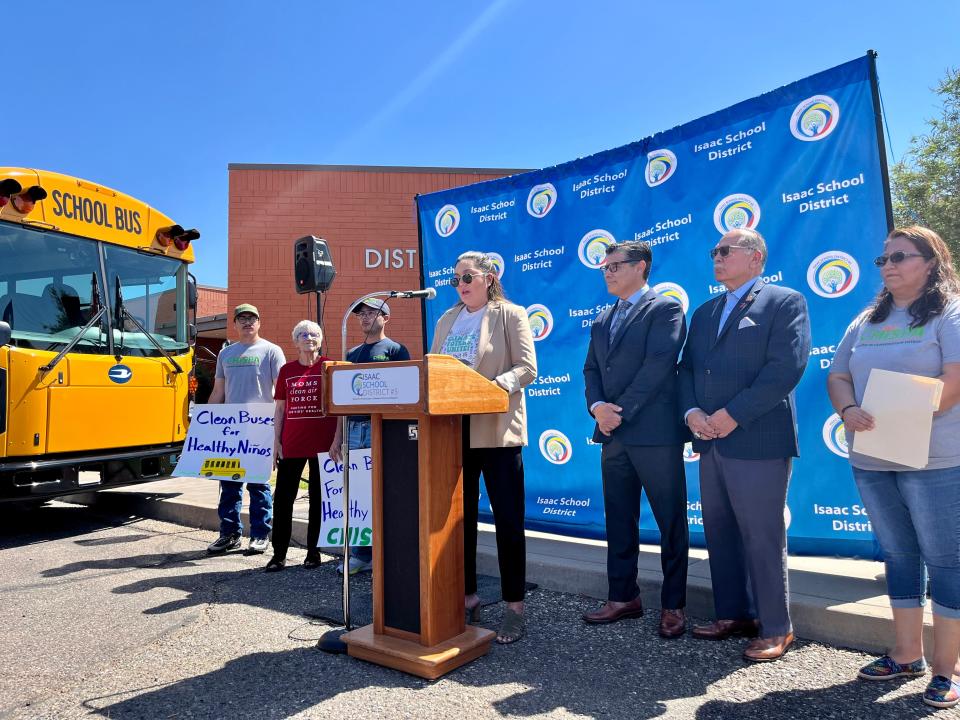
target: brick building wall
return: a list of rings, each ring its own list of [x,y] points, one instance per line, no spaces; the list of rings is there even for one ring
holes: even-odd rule
[[[324,323],[328,356],[340,358],[340,321],[349,304],[365,292],[420,288],[417,224],[414,196],[513,174],[524,170],[231,164],[229,170],[228,308],[247,301],[259,307],[262,317],[261,335],[281,346],[289,360],[297,356],[290,334],[295,324],[304,318],[316,320],[314,295],[296,295],[293,277],[293,241],[307,234],[326,239],[338,274],[325,298]],[[407,346],[415,359],[422,356],[421,300],[397,300],[390,302],[392,314],[387,334]],[[405,266],[397,269],[367,267],[367,249],[380,251],[400,250]],[[356,321],[348,322],[348,347],[363,341]],[[236,339],[231,316],[226,327],[229,339]]]

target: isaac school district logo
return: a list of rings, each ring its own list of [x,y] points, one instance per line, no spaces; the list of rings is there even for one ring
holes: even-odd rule
[[[857,284],[860,273],[857,261],[849,254],[836,250],[823,253],[815,258],[808,267],[807,280],[810,287],[817,295],[827,298],[836,298],[847,294],[853,290]]]
[[[689,297],[685,290],[678,284],[670,282],[663,282],[656,285],[652,288],[654,292],[666,297],[672,298],[680,303],[685,315],[689,308]]]
[[[442,237],[448,237],[454,233],[460,224],[460,215],[458,209],[453,205],[449,204],[444,206],[438,211],[435,221],[435,228],[438,234]]]
[[[548,429],[543,432],[539,439],[539,447],[542,454],[551,464],[560,465],[567,463],[572,458],[572,446],[567,436],[558,430],[552,429]]]
[[[526,310],[533,338],[535,342],[545,339],[553,329],[554,321],[552,314],[546,306],[541,304],[534,304],[527,307]]]
[[[715,226],[720,233],[724,234],[733,230],[744,229],[755,229],[760,221],[761,213],[759,203],[751,196],[743,193],[726,196],[716,207],[714,213],[714,220]]]
[[[583,265],[591,269],[598,269],[602,263],[606,255],[606,249],[610,246],[616,243],[616,241],[612,234],[602,229],[594,229],[585,234],[580,241],[578,249],[578,256]]]
[[[503,257],[499,254],[495,252],[484,253],[491,262],[498,277],[498,278],[502,279],[505,269],[505,262]]]
[[[790,121],[790,130],[794,137],[802,141],[819,141],[828,136],[837,126],[840,115],[839,105],[830,97],[826,95],[815,95],[799,103],[792,114]]]
[[[839,415],[835,413],[829,416],[823,426],[822,433],[823,439],[825,444],[831,452],[843,458],[848,458],[849,454],[846,437],[844,424]]]
[[[529,192],[526,206],[529,214],[536,218],[543,218],[552,210],[557,201],[557,192],[555,187],[550,183],[535,185]]]
[[[677,157],[672,151],[665,149],[660,149],[649,152],[647,156],[647,163],[645,171],[645,178],[649,187],[654,187],[663,183],[670,179],[675,172],[677,165]]]

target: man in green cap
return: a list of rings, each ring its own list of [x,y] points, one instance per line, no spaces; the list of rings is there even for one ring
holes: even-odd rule
[[[224,348],[218,355],[214,387],[208,402],[213,403],[273,403],[274,386],[285,358],[280,347],[259,337],[260,321],[259,312],[255,306],[246,303],[236,306],[234,313],[234,324],[240,340]],[[220,498],[218,508],[220,523],[220,538],[208,547],[208,553],[216,554],[240,548],[243,528],[240,517],[242,505],[243,483],[223,479],[220,483]],[[251,483],[246,485],[250,496],[249,512],[251,529],[248,553],[261,554],[266,550],[272,525],[272,499],[269,484]]]

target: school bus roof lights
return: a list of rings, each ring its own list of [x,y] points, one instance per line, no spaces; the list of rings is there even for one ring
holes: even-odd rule
[[[22,186],[18,181],[12,178],[6,178],[0,181],[0,209],[10,202],[11,196],[18,194],[22,191]]]
[[[200,236],[199,230],[195,229],[184,230],[181,225],[175,225],[164,227],[157,230],[154,240],[156,245],[165,252],[172,243],[177,250],[181,252],[185,251],[189,246],[192,241],[198,239]]]

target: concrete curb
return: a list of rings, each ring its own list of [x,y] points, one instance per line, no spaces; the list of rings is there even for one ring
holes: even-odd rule
[[[886,597],[882,563],[834,558],[790,557],[791,613],[798,637],[869,652],[883,652],[893,641],[892,617]],[[195,480],[173,479],[101,492],[70,496],[68,500],[117,512],[122,512],[214,531],[220,529],[216,506],[216,484],[200,484]],[[527,579],[548,590],[604,599],[607,592],[605,543],[527,531]],[[713,617],[713,600],[706,550],[690,549],[687,611],[695,617]],[[640,546],[639,581],[644,604],[658,609],[661,577],[658,547]],[[478,572],[499,577],[493,526],[481,525],[478,542]],[[292,540],[306,546],[306,507],[295,505]],[[932,648],[932,617],[926,612],[925,642]],[[248,514],[243,512],[244,523],[248,527]]]

